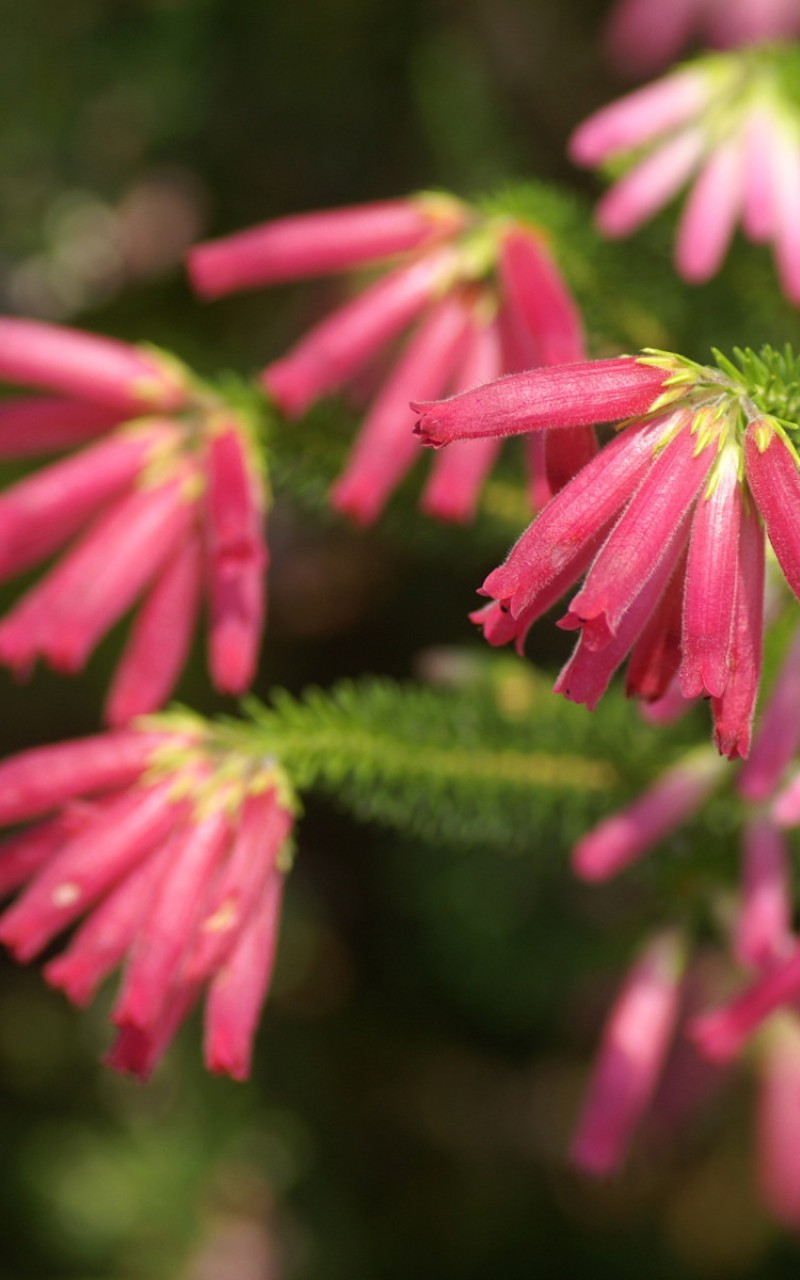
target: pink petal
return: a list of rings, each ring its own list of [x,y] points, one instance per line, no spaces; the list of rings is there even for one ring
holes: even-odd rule
[[[679,936],[667,933],[654,937],[633,967],[606,1023],[599,1052],[570,1152],[572,1161],[588,1174],[605,1175],[614,1171],[623,1162],[635,1130],[654,1093],[674,1031],[679,1007],[680,985],[684,964],[684,946]]]
[[[135,781],[150,764],[153,753],[163,742],[163,736],[155,733],[123,732],[103,734],[77,741],[30,749],[0,762],[0,824],[7,825],[45,815],[75,797],[89,795],[127,786]]]
[[[251,916],[269,878],[275,874],[277,858],[290,832],[292,823],[291,815],[278,801],[273,791],[249,794],[243,806],[239,828],[227,862],[223,867],[204,910],[204,919],[196,932],[194,948],[188,959],[186,970],[187,981],[201,981],[215,973],[226,961]]]
[[[771,238],[776,222],[774,159],[776,125],[772,113],[756,103],[748,117],[745,130],[745,176],[743,222],[745,232],[749,238],[757,242],[766,242]]]
[[[711,446],[696,454],[696,441],[686,423],[657,457],[596,559],[581,590],[570,603],[569,615],[583,623],[596,622],[605,632],[601,640],[587,632],[587,642],[599,646],[616,632],[633,599],[668,552],[708,473],[717,452]]]
[[[620,238],[633,232],[669,202],[685,184],[695,169],[705,151],[706,139],[701,129],[690,129],[673,138],[643,160],[621,179],[603,196],[596,209],[596,223],[601,232],[611,238]]]
[[[800,598],[800,525],[794,515],[800,508],[800,472],[795,456],[781,436],[762,420],[754,420],[749,424],[745,436],[745,459],[747,479],[777,558],[789,585],[795,594]]]
[[[800,948],[796,946],[791,955],[771,968],[728,1005],[694,1019],[691,1025],[691,1034],[706,1057],[716,1062],[728,1062],[736,1057],[750,1037],[779,1006],[794,1002],[800,994]]]
[[[675,253],[676,267],[685,280],[695,283],[705,282],[715,274],[721,265],[731,241],[743,198],[744,174],[743,142],[741,136],[735,136],[714,149],[700,173],[688,198],[679,223]]]
[[[253,1041],[273,970],[277,945],[280,908],[284,877],[275,873],[264,888],[261,900],[237,941],[228,959],[211,984],[205,1015],[205,1061],[210,1071],[227,1074],[238,1081],[249,1077]]]
[[[138,941],[125,976],[123,989],[115,1006],[113,1019],[117,1025],[133,1027],[145,1032],[153,1030],[166,1011],[171,997],[173,980],[188,949],[211,878],[227,849],[232,833],[233,822],[225,812],[218,811],[207,818],[185,825],[170,844],[170,865],[164,877],[159,895],[142,927]]]
[[[100,984],[121,962],[133,945],[137,934],[155,898],[171,853],[171,845],[167,844],[155,850],[119,884],[91,914],[75,934],[66,950],[44,967],[44,976],[50,985],[62,990],[72,1002],[78,1005],[86,1005],[92,1000]]]
[[[0,497],[0,578],[16,574],[44,559],[65,542],[108,502],[118,497],[132,485],[154,447],[169,437],[165,430],[156,428],[117,434],[76,454],[42,469],[7,489]]]
[[[505,302],[515,317],[517,324],[529,332],[537,355],[536,364],[547,365],[579,361],[585,358],[585,346],[579,310],[556,266],[540,239],[534,233],[514,227],[502,240],[499,263],[499,275]]]
[[[200,605],[203,567],[202,550],[198,536],[192,534],[187,538],[160,572],[135,618],[128,641],[114,675],[105,706],[104,719],[111,727],[121,727],[137,716],[155,711],[164,704],[175,687],[188,655]]]
[[[786,957],[792,948],[789,852],[785,836],[767,817],[752,817],[744,826],[743,846],[742,899],[736,924],[735,947],[736,956],[743,965],[762,969]]]
[[[800,742],[800,633],[798,631],[784,661],[764,712],[761,717],[757,735],[749,758],[738,776],[737,787],[741,795],[753,802],[764,800],[774,791],[786,767],[795,755]]]
[[[580,556],[582,560],[566,586],[575,581],[587,565],[580,553],[599,530],[607,527],[635,491],[653,463],[654,451],[665,425],[664,419],[645,425],[638,424],[625,429],[564,487],[522,535],[510,552],[505,563],[489,575],[483,586],[483,592],[499,599],[509,599],[516,614],[527,608],[550,583]]]
[[[695,509],[689,548],[682,633],[681,692],[686,699],[703,694],[720,697],[728,681],[737,583],[737,565],[739,532],[743,501],[738,478],[739,451],[732,449],[724,453],[714,477],[715,486],[710,496],[702,495]]]
[[[383,277],[310,330],[286,356],[268,365],[261,376],[261,382],[285,414],[291,417],[301,416],[315,400],[341,389],[400,334],[421,311],[454,266],[455,260],[450,250],[430,254]]]
[[[629,357],[622,357],[536,369],[504,376],[489,384],[437,402],[413,402],[412,407],[420,416],[416,431],[423,443],[437,447],[458,439],[488,436],[510,436],[544,428],[575,427],[632,418],[648,413],[663,389],[668,374]]]
[[[464,355],[469,338],[468,314],[461,297],[448,295],[434,307],[413,335],[367,415],[345,468],[332,490],[331,500],[333,507],[365,526],[378,517],[386,501],[410,468],[419,453],[419,443],[413,431],[413,418],[409,409],[410,397],[416,393],[431,396],[439,394],[447,387]]]
[[[193,286],[203,297],[212,298],[236,291],[350,269],[425,245],[437,238],[455,233],[460,227],[463,216],[456,200],[423,198],[379,202],[339,209],[289,216],[197,246],[189,251],[188,267]]]
[[[87,401],[38,397],[7,400],[0,403],[0,457],[8,459],[29,457],[69,449],[83,444],[112,429],[124,420],[125,412]]]
[[[494,464],[501,444],[497,440],[485,439],[458,443],[434,456],[429,480],[421,500],[422,510],[440,519],[466,522],[474,517],[482,483]],[[501,366],[500,340],[497,325],[474,323],[456,381],[459,390],[465,390],[489,381],[498,376]]]
[[[616,68],[627,76],[644,77],[673,61],[688,40],[699,14],[698,0],[674,0],[668,5],[659,0],[617,0],[611,12],[606,33],[606,44]]]
[[[155,354],[116,340],[43,323],[15,318],[0,317],[0,379],[28,386],[39,387],[100,403],[132,414],[147,410],[170,410],[182,407],[188,398],[186,379],[175,365],[163,361]]]
[[[723,775],[724,766],[714,751],[702,749],[684,758],[660,777],[655,784],[624,809],[604,820],[577,843],[572,856],[572,868],[582,879],[594,882],[607,880],[635,862],[700,808],[716,787]]]
[[[183,818],[187,802],[174,802],[171,798],[174,778],[157,786],[126,794],[84,833],[69,841],[40,873],[19,900],[0,916],[0,940],[11,949],[18,960],[25,962],[33,958],[51,939],[138,865],[174,828]]]
[[[268,554],[264,531],[264,497],[238,429],[234,426],[215,435],[210,446],[207,465],[208,476],[206,518],[208,553],[209,631],[209,664],[215,687],[224,692],[240,694],[250,686],[255,675],[266,613],[265,584]]]
[[[743,509],[741,517],[738,556],[736,594],[729,664],[730,670],[728,682],[720,698],[711,697],[715,740],[721,753],[731,759],[747,757],[762,664],[764,604],[764,538],[763,529],[755,511]]]
[[[79,670],[106,631],[125,613],[185,535],[194,514],[193,502],[182,492],[186,476],[180,476],[153,488],[141,488],[122,500],[96,522],[40,583],[26,594],[0,625],[0,660],[12,666],[23,666],[41,652],[57,670],[72,672]]]
[[[679,668],[681,656],[681,626],[688,547],[678,562],[659,602],[632,649],[626,677],[626,694],[644,699],[651,704],[657,702],[665,696]]]
[[[774,132],[772,152],[772,170],[774,213],[773,235],[776,264],[782,287],[788,299],[796,305],[800,305],[800,148],[788,127],[781,124]]]
[[[587,638],[587,626],[583,627],[579,642],[572,656],[561,672],[553,689],[574,702],[584,703],[593,711],[606,690],[613,674],[624,660],[658,602],[683,552],[689,528],[688,516],[685,515],[678,525],[665,552],[627,608],[614,633],[605,632],[603,647],[598,647],[590,625]],[[599,554],[605,553],[606,543]]]
[[[667,133],[700,115],[709,101],[711,90],[708,76],[696,70],[680,70],[625,96],[596,112],[574,130],[569,143],[569,155],[576,164],[587,167],[595,167],[617,153],[631,151]]]

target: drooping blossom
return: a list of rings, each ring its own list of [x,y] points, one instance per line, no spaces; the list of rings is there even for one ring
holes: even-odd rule
[[[254,756],[230,738],[217,740],[213,728],[193,716],[163,716],[128,729],[78,741],[30,750],[0,763],[0,825],[28,824],[0,844],[0,894],[18,894],[0,917],[0,939],[20,962],[28,962],[79,921],[64,949],[44,966],[45,979],[81,1007],[91,1001],[104,978],[123,965],[121,987],[110,1016],[117,1034],[107,1060],[116,1068],[146,1078],[161,1058],[185,1017],[204,998],[205,1058],[208,1068],[243,1080],[249,1073],[252,1045],[274,961],[281,898],[293,820],[291,793],[284,775],[273,760]]]
[[[677,932],[664,932],[651,939],[633,966],[607,1020],[570,1153],[572,1161],[583,1171],[595,1175],[607,1175],[617,1170],[624,1159],[637,1126],[652,1099],[674,1035],[679,1010],[686,953],[685,942]]]
[[[0,494],[0,580],[7,580],[63,552],[0,622],[0,662],[25,675],[39,657],[61,672],[79,671],[107,631],[135,606],[138,610],[106,703],[106,719],[115,726],[163,705],[176,684],[188,653],[205,594],[209,616],[209,665],[215,685],[223,692],[242,693],[253,680],[263,626],[266,547],[264,538],[265,492],[254,458],[248,422],[242,413],[229,409],[176,362],[150,351],[35,322],[0,318],[0,377],[62,393],[61,397],[16,397],[0,402],[0,456],[19,457],[76,449],[65,457],[33,473]]]
[[[530,625],[584,577],[559,626],[579,632],[578,646],[556,681],[555,690],[594,709],[614,673],[629,654],[627,693],[652,703],[664,697],[676,678],[684,698],[709,697],[718,749],[730,758],[747,756],[761,667],[763,619],[765,529],[790,588],[800,597],[800,474],[794,440],[797,428],[785,422],[799,384],[793,360],[766,350],[759,356],[742,352],[739,368],[719,354],[719,368],[702,367],[678,357],[656,353],[535,370],[507,377],[443,401],[416,405],[420,418],[416,429],[425,444],[439,446],[463,439],[503,436],[623,420],[619,434],[552,498],[481,589],[493,602],[475,615],[490,643],[523,642]]]
[[[766,41],[796,38],[800,33],[800,0],[674,0],[669,5],[656,0],[616,0],[609,15],[605,36],[608,51],[618,69],[625,75],[645,76],[669,64],[692,39],[718,48],[727,48]]]
[[[214,298],[235,290],[378,266],[379,277],[310,329],[286,355],[269,363],[260,382],[280,410],[290,418],[300,417],[320,398],[351,387],[389,351],[391,362],[368,409],[349,459],[331,492],[332,505],[364,525],[374,521],[420,452],[410,434],[408,404],[413,396],[433,397],[486,382],[507,371],[583,358],[584,347],[580,315],[552,255],[551,238],[544,231],[503,216],[485,215],[448,196],[424,196],[285,218],[193,248],[189,256],[189,275],[201,296]],[[473,515],[481,486],[499,450],[495,441],[464,444],[435,463],[422,499],[422,508],[438,518],[464,521]],[[557,490],[597,449],[592,428],[580,427],[570,434],[542,437],[530,490],[538,503]]]
[[[712,1062],[730,1063],[776,1009],[800,999],[800,949],[794,934],[789,849],[784,827],[800,825],[800,807],[794,799],[795,779],[787,771],[794,748],[784,721],[796,722],[793,700],[798,658],[796,636],[772,689],[758,727],[751,756],[733,775],[736,793],[743,806],[739,891],[735,910],[730,917],[730,950],[738,965],[749,974],[743,989],[720,1008],[704,1010],[692,1019],[688,1030],[705,1056]],[[600,822],[577,843],[573,853],[573,869],[582,879],[604,882],[635,863],[695,814],[721,785],[729,767],[707,748],[686,754],[627,807]]]
[[[708,280],[721,267],[738,222],[749,239],[771,244],[781,285],[789,300],[800,303],[800,115],[793,86],[797,77],[793,51],[770,48],[704,57],[598,111],[575,130],[569,147],[573,161],[584,166],[623,165],[625,170],[597,204],[596,221],[601,232],[613,239],[629,235],[667,204],[689,183],[693,184],[680,218],[675,247],[675,263],[682,277],[695,284]],[[674,13],[675,5],[660,8]]]

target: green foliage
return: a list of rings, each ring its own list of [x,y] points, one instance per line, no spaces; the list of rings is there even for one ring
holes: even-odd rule
[[[376,679],[339,683],[329,692],[311,688],[299,699],[279,690],[269,709],[253,701],[246,704],[257,732],[249,747],[276,756],[299,790],[317,786],[362,819],[373,819],[431,842],[470,846],[485,845],[508,851],[532,850],[547,827],[557,823],[568,839],[576,838],[588,823],[609,809],[664,758],[662,738],[641,722],[635,709],[617,697],[603,720],[552,695],[545,680],[511,660],[492,661],[483,677],[459,689],[441,689]],[[616,744],[626,742],[625,759]]]
[[[781,351],[766,345],[757,353],[748,348],[734,347],[733,354],[735,363],[718,350],[713,353],[719,366],[739,383],[745,386],[749,395],[762,411],[775,416],[791,426],[796,426],[800,410],[800,363],[789,342]]]

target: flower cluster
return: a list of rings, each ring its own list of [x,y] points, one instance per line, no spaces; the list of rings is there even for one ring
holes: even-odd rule
[[[745,44],[795,37],[800,34],[800,0],[676,0],[667,6],[659,0],[616,0],[608,20],[606,38],[609,52],[620,70],[627,74],[645,76],[672,62],[689,40],[697,35],[714,47],[727,48]]]
[[[34,823],[0,845],[0,894],[23,891],[0,917],[0,939],[21,962],[30,961],[79,918],[85,917],[64,951],[45,965],[45,978],[80,1006],[90,1001],[101,981],[123,962],[126,968],[111,1019],[118,1032],[107,1061],[116,1068],[146,1078],[161,1058],[180,1025],[205,993],[205,1060],[210,1069],[242,1079],[248,1075],[253,1038],[273,967],[284,874],[288,867],[294,803],[285,777],[274,761],[257,757],[195,717],[163,716],[136,727],[72,743],[30,750],[0,763],[0,824]]]
[[[758,1137],[760,1182],[765,1199],[778,1218],[796,1229],[800,1224],[800,1179],[796,1153],[800,1132],[800,1023],[793,1008],[800,994],[800,948],[793,933],[789,857],[785,828],[800,825],[800,775],[789,770],[800,743],[800,632],[793,641],[774,686],[748,761],[737,774],[736,791],[745,808],[740,888],[732,918],[732,952],[736,963],[753,977],[750,985],[735,1000],[712,1011],[696,1008],[678,1017],[685,990],[686,941],[675,931],[654,937],[634,966],[610,1016],[573,1146],[573,1160],[588,1172],[607,1173],[621,1165],[637,1125],[647,1111],[658,1107],[657,1086],[670,1069],[667,1057],[678,1033],[684,1037],[684,1053],[699,1053],[703,1061],[718,1070],[730,1064],[757,1031],[756,1055],[760,1080]],[[609,817],[581,839],[574,850],[573,865],[578,875],[593,882],[609,879],[640,858],[699,809],[723,781],[724,767],[708,748],[681,759],[627,808]]]
[[[740,368],[718,354],[718,368],[703,367],[676,356],[653,353],[516,374],[441,402],[415,406],[421,416],[416,430],[425,443],[437,446],[472,436],[496,436],[625,419],[621,432],[553,498],[515,545],[504,564],[489,575],[482,590],[495,601],[475,615],[490,643],[522,642],[530,626],[585,574],[586,578],[559,625],[580,632],[577,648],[556,682],[555,690],[593,709],[628,653],[627,691],[652,703],[666,695],[675,679],[683,697],[709,696],[719,751],[732,758],[747,755],[762,658],[765,529],[791,589],[800,597],[800,537],[795,513],[800,509],[800,475],[791,422],[798,409],[798,380],[793,358],[740,353]]]
[[[576,130],[570,144],[571,157],[580,165],[625,164],[626,171],[602,198],[597,209],[597,225],[606,236],[622,237],[637,229],[697,175],[677,230],[675,263],[682,276],[693,283],[707,280],[719,269],[739,218],[750,240],[771,243],[782,288],[790,300],[800,303],[800,109],[797,53],[793,48],[750,51],[702,58],[598,111]]]
[[[554,261],[546,233],[503,216],[483,215],[451,197],[424,195],[413,198],[285,218],[193,248],[189,257],[189,272],[197,292],[210,299],[236,290],[379,265],[386,268],[374,282],[311,329],[288,354],[268,364],[260,381],[276,405],[291,418],[299,417],[318,399],[352,385],[388,353],[393,361],[369,408],[348,462],[332,491],[332,505],[362,524],[373,522],[418,455],[409,430],[408,403],[413,396],[430,397],[484,383],[507,371],[580,359],[585,354],[579,313]],[[496,456],[497,442],[487,440],[462,447],[436,462],[422,501],[426,511],[443,519],[462,520],[472,517],[480,487]],[[568,437],[542,437],[533,453],[532,497],[538,506],[597,451],[593,431],[580,427]],[[394,351],[398,339],[411,328],[410,336],[398,356]]]
[[[237,694],[248,688],[255,670],[264,615],[264,576],[267,559],[263,528],[266,498],[245,415],[227,407],[171,358],[119,342],[21,319],[0,318],[0,379],[59,393],[55,396],[17,397],[0,400],[0,458],[28,457],[80,447],[76,452],[30,475],[0,494],[0,578],[7,579],[43,562],[66,546],[64,554],[0,622],[0,662],[24,674],[40,656],[60,671],[78,672],[104,634],[141,598],[141,604],[106,703],[106,718],[113,726],[160,707],[171,693],[185,660],[205,591],[209,618],[209,664],[216,687]]]

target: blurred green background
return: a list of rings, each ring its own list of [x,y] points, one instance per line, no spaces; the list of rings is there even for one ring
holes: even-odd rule
[[[532,877],[528,858],[417,847],[377,829],[360,829],[322,802],[309,801],[289,892],[277,975],[248,1086],[208,1078],[199,1064],[199,1028],[191,1025],[148,1088],[114,1077],[100,1067],[110,993],[86,1015],[75,1014],[31,972],[4,963],[0,976],[0,1118],[3,1136],[0,1266],[2,1280],[409,1280],[592,1276],[624,1279],[793,1275],[798,1253],[767,1220],[754,1195],[748,1086],[737,1083],[684,1137],[654,1139],[614,1185],[591,1188],[567,1170],[564,1155],[593,1042],[636,930],[635,901],[573,890],[565,870],[568,842],[563,830],[530,833],[552,849],[545,872]],[[531,173],[592,188],[563,158],[566,135],[579,118],[621,89],[599,59],[597,40],[603,6],[594,0],[0,0],[0,308],[162,343],[205,371],[255,369],[301,330],[310,313],[310,290],[274,290],[203,306],[192,301],[179,265],[187,243],[284,213],[448,185],[467,195]],[[302,507],[280,501],[272,521],[271,623],[259,691],[364,672],[413,673],[428,646],[471,643],[464,618],[476,583],[500,553],[450,538],[439,552],[313,520]],[[112,636],[79,681],[38,674],[22,688],[2,675],[2,751],[94,730],[120,636]],[[178,694],[201,710],[214,710],[199,649]]]

